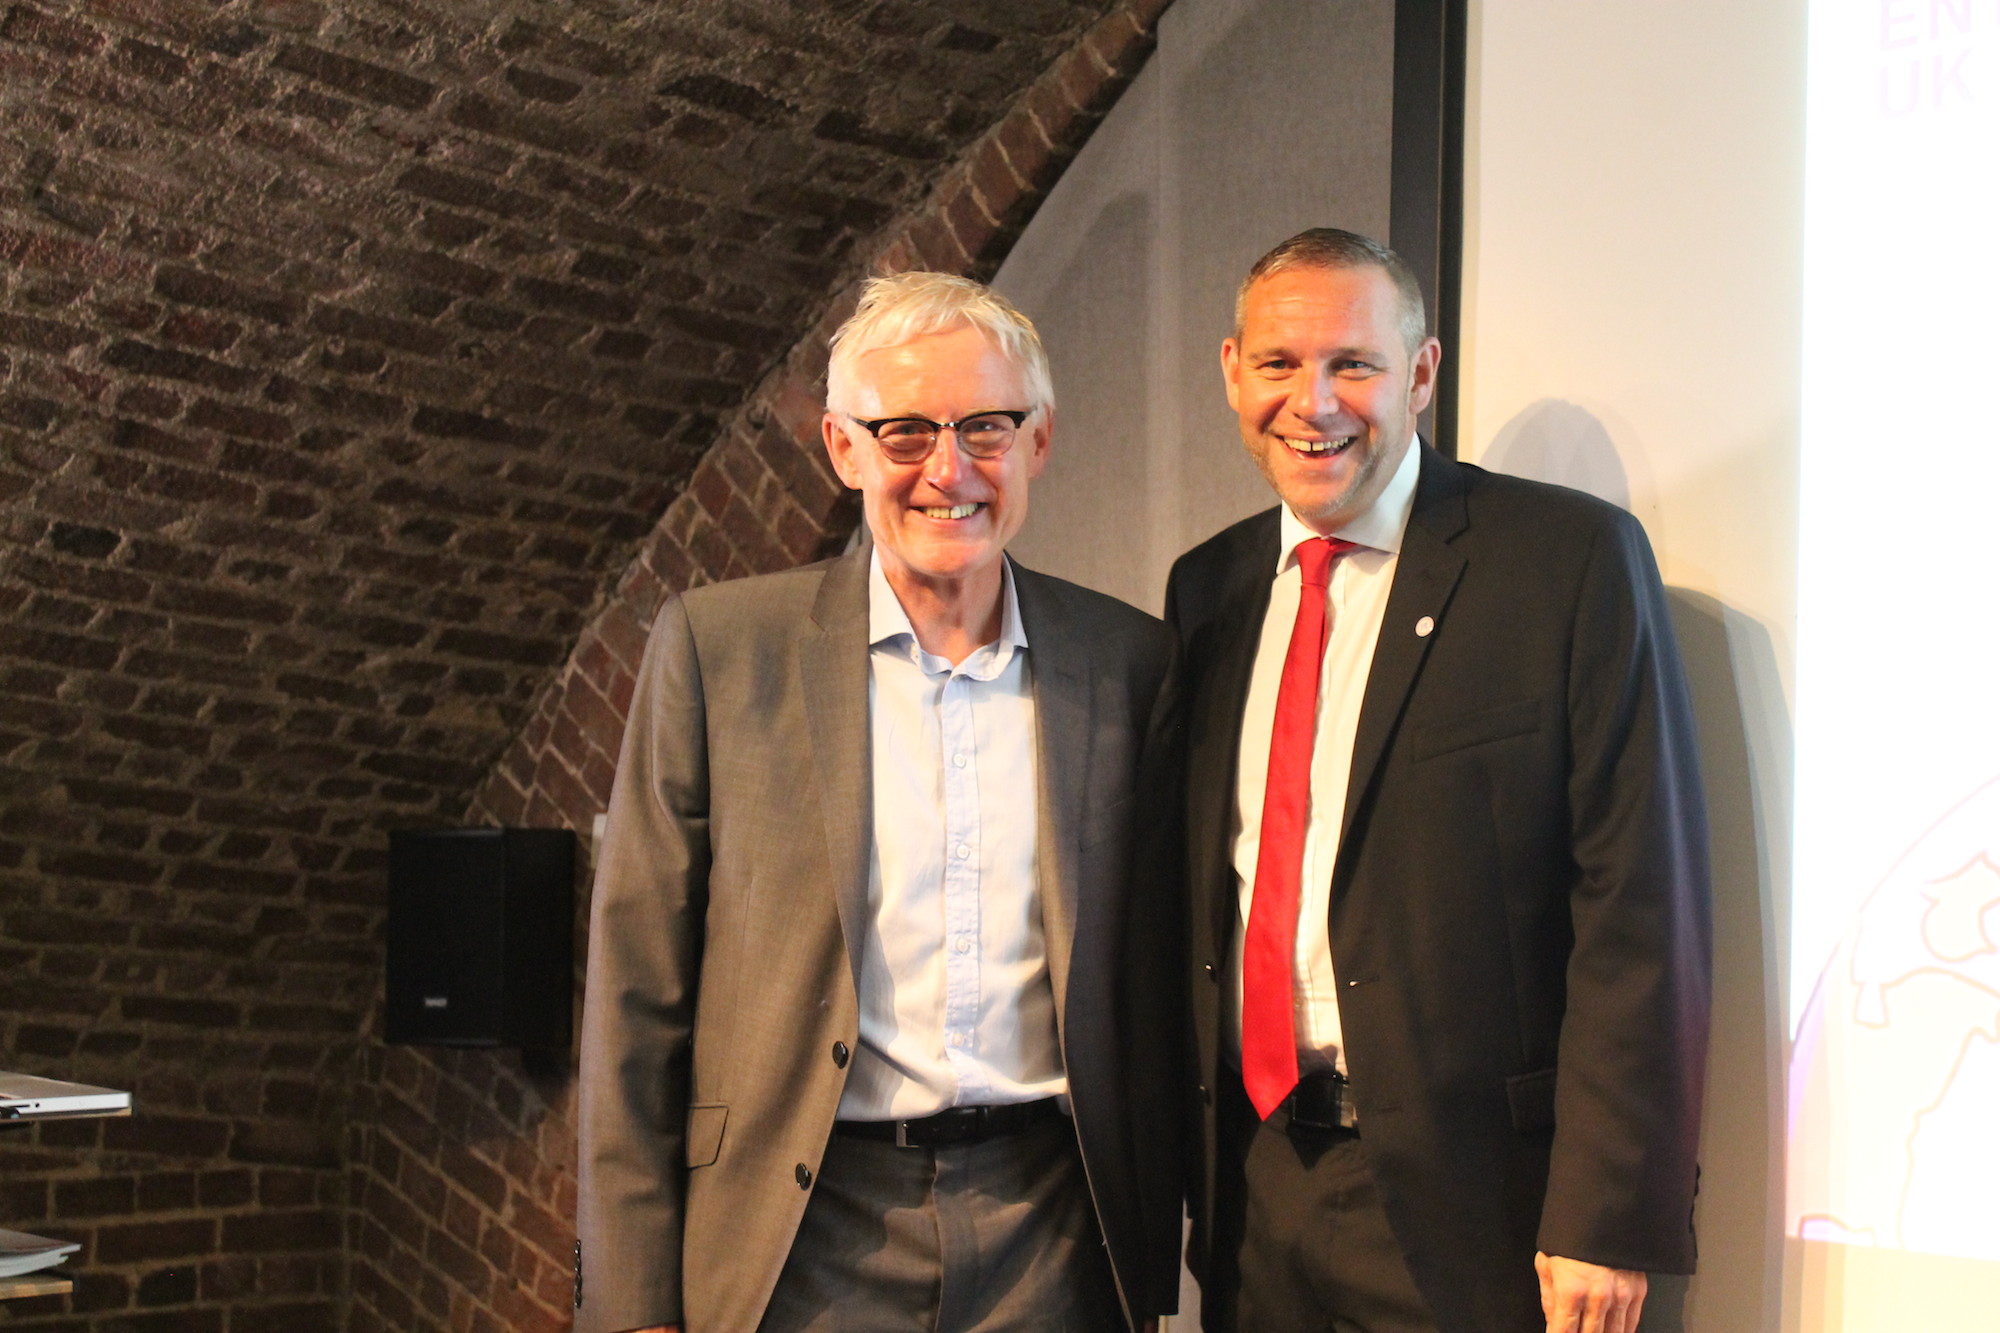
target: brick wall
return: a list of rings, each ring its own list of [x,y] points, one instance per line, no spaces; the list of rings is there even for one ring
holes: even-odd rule
[[[515,1055],[378,1049],[370,1053],[367,1086],[381,1100],[351,1159],[356,1205],[356,1333],[430,1327],[551,1331],[567,1329],[576,1198],[573,1064],[560,1070],[525,1067]],[[690,586],[789,567],[839,550],[859,520],[859,509],[827,465],[819,426],[827,339],[851,308],[852,292],[834,304],[730,418],[689,485],[647,539],[473,804],[476,818],[499,823],[571,826],[585,838],[606,804],[647,627],[663,599]],[[876,272],[918,267],[989,277],[1048,188],[1149,53],[1160,0],[1118,5],[1032,86],[1013,110],[946,172],[930,196],[884,231],[868,260]],[[580,894],[579,940],[587,933],[588,892]]]
[[[384,830],[483,818],[587,826],[605,791],[643,625],[671,590],[798,561],[843,538],[855,519],[818,456],[815,351],[853,274],[870,265],[988,271],[1142,55],[1161,0],[964,4],[698,0],[667,6],[513,0],[93,0],[0,5],[0,1065],[133,1088],[136,1119],[0,1131],[0,1220],[83,1239],[76,1296],[0,1305],[0,1324],[51,1331],[562,1328],[574,1176],[567,1069],[377,1045]]]

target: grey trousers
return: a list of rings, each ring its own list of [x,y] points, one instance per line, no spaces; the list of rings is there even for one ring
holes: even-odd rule
[[[835,1136],[830,1141],[807,1210],[761,1324],[759,1333],[1120,1333],[1126,1326],[1087,1188],[1071,1122],[1064,1117],[1019,1135],[930,1150]]]

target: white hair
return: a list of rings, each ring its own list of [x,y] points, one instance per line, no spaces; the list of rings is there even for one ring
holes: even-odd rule
[[[832,336],[827,377],[827,406],[852,403],[857,360],[865,353],[967,325],[976,329],[1022,371],[1036,407],[1053,407],[1054,395],[1046,353],[1032,322],[999,293],[976,281],[943,273],[913,270],[867,280],[856,310]]]

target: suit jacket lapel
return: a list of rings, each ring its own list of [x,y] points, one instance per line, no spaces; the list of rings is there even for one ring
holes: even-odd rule
[[[1234,936],[1237,905],[1230,854],[1238,785],[1237,771],[1245,707],[1263,622],[1268,609],[1278,554],[1279,512],[1273,508],[1255,530],[1253,540],[1234,566],[1225,608],[1206,631],[1207,643],[1189,645],[1190,655],[1202,658],[1204,683],[1195,700],[1196,713],[1190,729],[1188,772],[1215,775],[1203,798],[1190,811],[1190,844],[1198,858],[1195,874],[1209,894],[1214,938],[1223,949]]]
[[[1028,645],[1028,664],[1036,715],[1038,784],[1037,879],[1051,983],[1060,1024],[1065,1016],[1068,976],[1078,918],[1080,854],[1087,832],[1083,825],[1093,744],[1091,655],[1082,631],[1047,593],[1039,576],[1014,564],[1015,584]]]
[[[1361,802],[1372,783],[1430,646],[1431,635],[1417,633],[1417,624],[1426,617],[1438,626],[1465,567],[1465,558],[1448,543],[1468,525],[1463,480],[1456,466],[1422,445],[1418,486],[1365,690],[1357,729],[1344,810],[1336,884],[1352,854],[1349,832]]]
[[[866,543],[827,568],[812,611],[813,624],[800,643],[799,666],[812,746],[817,794],[823,818],[834,894],[853,978],[858,986],[862,945],[869,925],[867,899],[872,813],[869,716],[868,609],[867,582],[871,547]]]

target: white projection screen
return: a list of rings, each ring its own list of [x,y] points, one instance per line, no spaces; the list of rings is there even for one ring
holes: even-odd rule
[[[1814,0],[1809,12],[1800,497],[1796,826],[1788,1102],[1787,1234],[1806,1241],[1957,1259],[1964,1271],[1922,1265],[1937,1281],[2000,1286],[2000,529],[2000,416],[1989,397],[2000,378],[2000,4],[1983,0]],[[2000,1310],[1990,1306],[1943,1325],[1897,1321],[1894,1328],[2000,1328]]]

